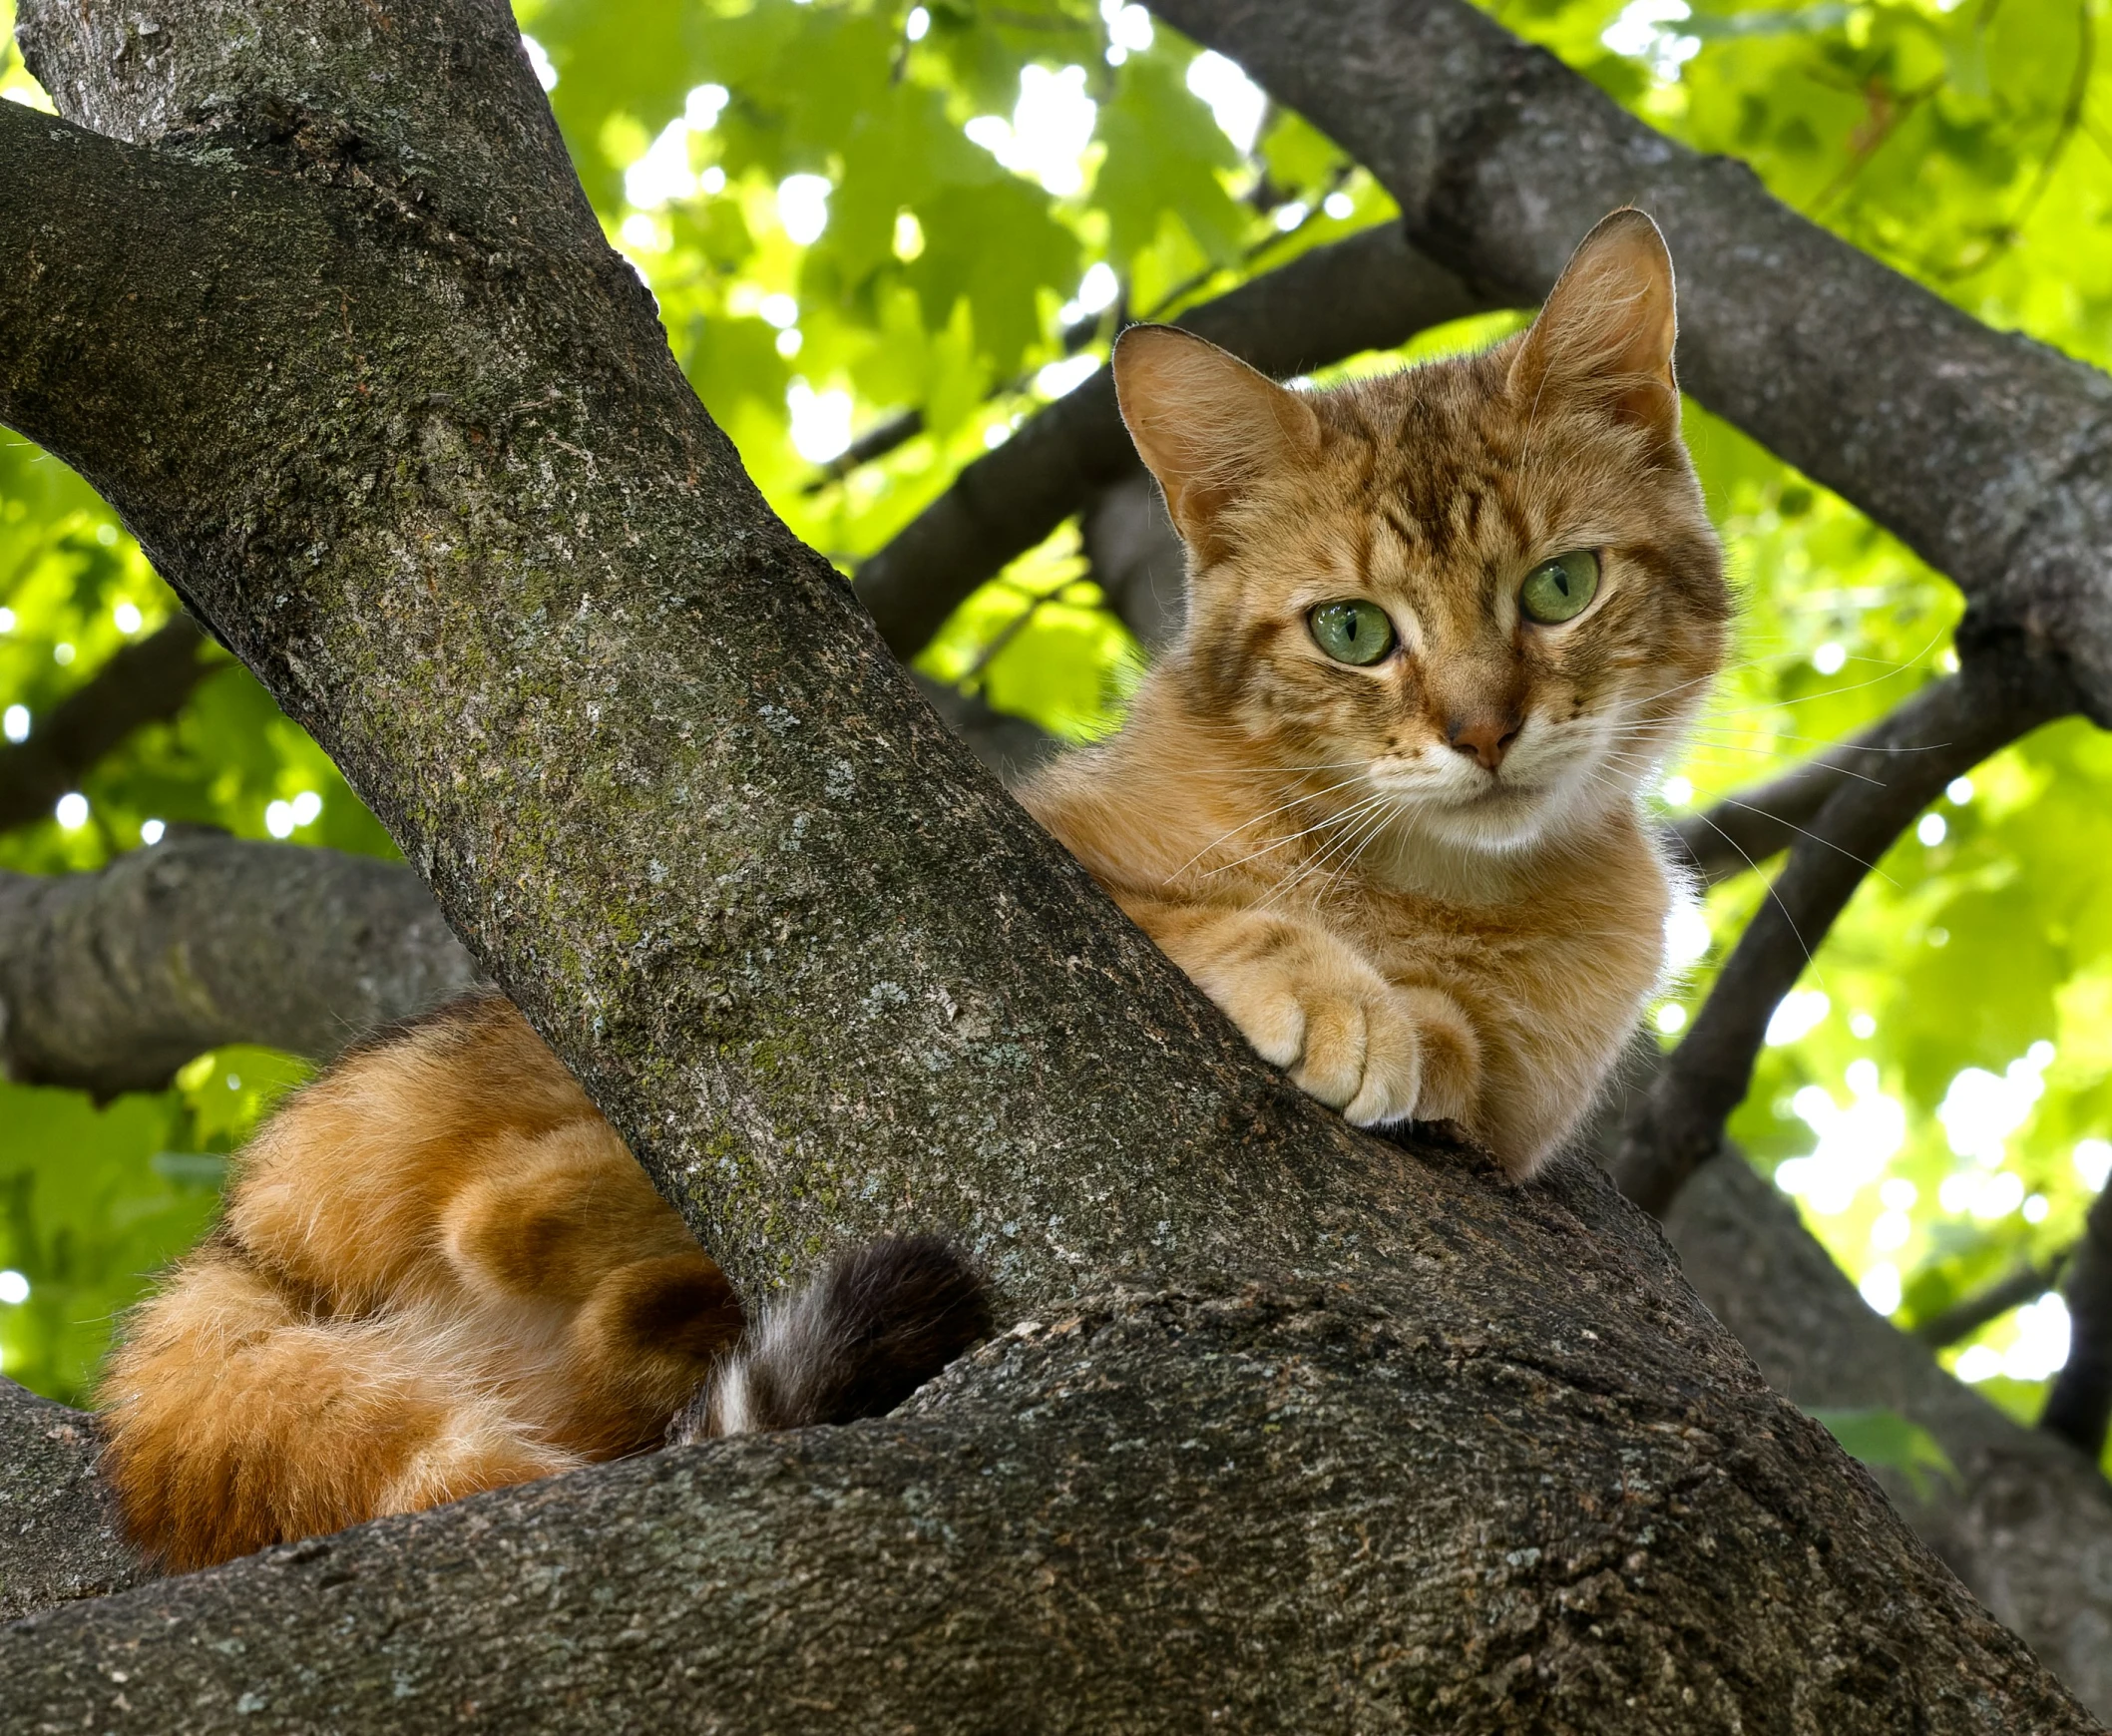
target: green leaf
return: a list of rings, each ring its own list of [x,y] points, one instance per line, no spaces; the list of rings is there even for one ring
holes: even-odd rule
[[[1157,52],[1132,57],[1120,68],[1114,97],[1101,107],[1096,134],[1107,150],[1093,188],[1093,201],[1108,217],[1110,254],[1119,271],[1157,239],[1164,216],[1175,217],[1204,258],[1222,266],[1234,262],[1251,227],[1251,217],[1227,193],[1219,174],[1239,167],[1239,157],[1206,105],[1187,91],[1174,64]]]
[[[1959,1480],[1956,1469],[1932,1434],[1892,1409],[1819,1409],[1808,1413],[1832,1434],[1844,1451],[1871,1467],[1896,1471],[1904,1476],[1917,1498],[1926,1500],[1937,1475],[1955,1485]]]

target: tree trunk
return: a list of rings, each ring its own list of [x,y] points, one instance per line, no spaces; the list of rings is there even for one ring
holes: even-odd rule
[[[772,518],[673,366],[643,291],[588,213],[501,0],[432,0],[382,13],[350,0],[203,0],[158,22],[45,0],[23,8],[31,65],[67,112],[124,144],[0,103],[0,240],[25,266],[0,284],[0,416],[71,461],[115,502],[160,568],[332,754],[431,884],[452,926],[580,1076],[667,1195],[751,1295],[806,1270],[823,1248],[890,1228],[944,1227],[976,1247],[1017,1325],[888,1421],[689,1448],[492,1496],[35,1616],[0,1634],[0,1678],[31,1719],[68,1727],[327,1729],[385,1714],[393,1728],[848,1728],[1159,1730],[1200,1726],[1618,1730],[2085,1730],[2088,1716],[1909,1534],[1863,1472],[1776,1395],[1685,1287],[1654,1228],[1579,1161],[1520,1191],[1472,1151],[1362,1137],[1275,1076],[945,732],[827,566]]]

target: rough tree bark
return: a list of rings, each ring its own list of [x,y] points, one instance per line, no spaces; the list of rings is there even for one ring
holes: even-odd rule
[[[39,876],[0,872],[0,1059],[9,1078],[25,1083],[66,1085],[107,1097],[124,1090],[162,1088],[176,1070],[205,1051],[230,1043],[258,1043],[326,1061],[361,1033],[439,1003],[477,979],[469,956],[452,937],[423,885],[400,865],[318,849],[240,841],[210,830],[176,827],[162,844],[125,855],[97,874]]]
[[[2002,1620],[2026,1639],[2037,1656],[2094,1709],[2112,1702],[2112,1494],[2093,1459],[2045,1433],[2020,1425],[1939,1367],[1926,1343],[1874,1314],[1787,1200],[1734,1152],[1703,1167],[1681,1191],[1663,1221],[1684,1270],[1711,1311],[1753,1356],[1771,1385],[1806,1409],[1889,1409],[1925,1428],[1949,1457],[1956,1475],[1915,1480],[1891,1469],[1873,1473],[1916,1531]],[[1642,1036],[1590,1133],[1602,1160],[1664,1063],[1654,1039]]]
[[[29,1393],[12,1382],[0,1380],[0,1623],[51,1606],[107,1595],[143,1578],[143,1567],[125,1541],[96,1470],[99,1448],[90,1417]],[[12,1713],[12,1703],[0,1697],[0,1718]]]
[[[2013,1422],[1941,1371],[1922,1345],[1875,1316],[1783,1201],[1735,1160],[1708,1168],[1677,1200],[1665,1226],[1704,1302],[1760,1362],[1771,1385],[1805,1408],[1888,1406],[1931,1431],[1959,1472],[1918,1487],[1896,1472],[1875,1473],[1921,1538],[2089,1705],[2112,1705],[2112,1499],[2087,1458]],[[228,1030],[323,1059],[359,1010],[372,981],[406,983],[406,1001],[376,1016],[416,1010],[424,984],[468,967],[409,869],[311,849],[299,865],[326,916],[352,903],[417,925],[400,940],[333,922],[307,946],[278,925],[267,939],[245,932],[239,916],[194,925],[170,911],[195,974],[221,984],[233,1005],[211,1005],[197,1035],[201,1049]],[[139,1568],[111,1536],[92,1470],[90,1420],[0,1384],[0,1614],[10,1615],[134,1582]],[[238,908],[255,899],[275,926],[287,920],[277,892],[287,847],[206,836],[171,841],[209,869],[183,878],[182,891],[217,891]],[[139,952],[131,898],[88,900],[109,931],[91,938],[77,925],[82,964],[100,949],[125,958]],[[125,1010],[94,1053],[95,1032],[69,1023],[73,1049],[88,1076],[124,1064],[138,1014]],[[149,1008],[153,1031],[179,1029],[194,1005],[179,995]],[[2050,1286],[2056,1274],[2042,1271],[2003,1304],[2011,1307]],[[264,962],[294,953],[308,962],[301,971],[264,971]],[[392,970],[393,960],[423,945],[424,969]],[[1625,1117],[1611,1100],[1597,1135],[1604,1142]],[[381,957],[336,950],[370,938]],[[393,882],[384,898],[374,898],[375,882]]]
[[[1918,1489],[1900,1473],[1879,1473],[1892,1500],[1916,1530],[2006,1623],[2029,1638],[2036,1655],[2093,1707],[2112,1703],[2112,1496],[2092,1459],[2045,1432],[2022,1428],[1942,1370],[1931,1354],[1875,1314],[1797,1218],[1795,1207],[1740,1159],[1711,1163],[1681,1192],[1665,1225],[1686,1271],[1713,1312],[1734,1330],[1772,1385],[1803,1407],[1889,1408],[1928,1429],[1953,1464],[1956,1478],[1931,1477]]]
[[[640,286],[601,241],[500,0],[371,8],[346,0],[206,0],[160,20],[46,0],[23,8],[33,66],[66,111],[130,145],[0,104],[0,241],[25,267],[0,285],[0,415],[77,466],[115,502],[160,568],[331,752],[433,886],[453,926],[579,1074],[670,1198],[752,1293],[844,1238],[909,1224],[952,1227],[987,1260],[1019,1325],[886,1422],[715,1445],[625,1463],[36,1615],[0,1633],[0,1680],[37,1721],[104,1728],[331,1727],[383,1701],[395,1727],[723,1728],[1232,1727],[2083,1730],[2088,1717],[1914,1539],[1823,1432],[1774,1396],[1682,1282],[1654,1231],[1582,1163],[1514,1191],[1469,1151],[1362,1138],[1276,1078],[943,733],[826,566],[770,516],[673,367]]]
[[[257,1041],[326,1061],[345,1037],[424,1006],[468,977],[470,965],[410,869],[328,852],[182,833],[95,876],[0,880],[0,993],[14,1055],[35,1055],[40,1079],[98,1089],[137,1076],[142,1050],[186,1055],[231,1040]],[[1960,1473],[1917,1486],[1896,1473],[1875,1474],[1923,1539],[2089,1705],[2112,1705],[2112,1500],[2089,1460],[2014,1423],[1943,1373],[1925,1352],[2051,1287],[2059,1269],[2031,1270],[1973,1303],[1969,1318],[1922,1324],[1910,1338],[1874,1316],[1788,1207],[1733,1160],[1687,1187],[1667,1218],[1667,1230],[1704,1299],[1784,1394],[1805,1407],[1886,1405],[1931,1430]],[[0,1502],[19,1511],[14,1524],[0,1512],[0,1611],[13,1614],[138,1576],[111,1538],[90,1477],[50,1474],[52,1447],[86,1457],[89,1421],[0,1385],[0,1466],[15,1467]],[[1841,748],[1716,812],[1723,826],[1748,825],[1742,848],[1761,859],[1797,834],[1754,818],[1798,803],[1815,778],[1828,790],[1852,779],[1829,771]],[[1627,1105],[1610,1100],[1598,1139],[1615,1139]],[[50,992],[66,983],[111,985],[86,998]],[[9,993],[34,961],[38,994]],[[1718,838],[1721,866],[1746,865]],[[100,1576],[82,1577],[83,1543]],[[1718,834],[1696,828],[1698,851]]]

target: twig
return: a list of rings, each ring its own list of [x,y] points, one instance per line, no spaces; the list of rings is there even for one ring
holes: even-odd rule
[[[1866,755],[1895,755],[1889,734],[1895,722],[1890,716],[1854,739],[1827,747],[1802,764],[1761,786],[1674,821],[1667,830],[1706,885],[1714,885],[1744,872],[1791,845],[1808,829],[1827,802],[1847,782],[1868,780]],[[1936,703],[1933,686],[1918,695],[1923,703]],[[1934,685],[1945,686],[1961,678],[1950,675]]]
[[[1914,1337],[1934,1350],[1958,1342],[1992,1321],[2054,1288],[2075,1250],[2071,1247],[2061,1249],[2043,1261],[2025,1264],[1976,1293],[1962,1299],[1910,1329]]]
[[[1041,610],[1051,604],[1063,601],[1065,594],[1082,581],[1069,579],[1047,591],[1032,594],[1024,607],[981,647],[967,669],[962,672],[957,683],[965,687],[977,680],[997,657],[1031,625]]]
[[[882,420],[853,441],[844,452],[820,465],[801,491],[808,496],[818,494],[860,468],[891,453],[923,432],[926,425],[923,409],[914,407]],[[1242,267],[1252,270],[1272,252],[1311,225],[1320,207],[1316,204],[1304,218],[1287,230],[1274,230],[1247,248],[1242,256]],[[1075,355],[1102,332],[1108,309],[1103,309],[1067,324],[1058,335],[1063,355]],[[1210,267],[1169,290],[1142,318],[1157,321],[1218,275],[1220,267]],[[1330,176],[1321,199],[1341,189],[1353,172],[1353,166],[1343,165]],[[1020,376],[990,395],[994,401],[1025,390],[1031,376]],[[1118,308],[1126,303],[1126,288],[1114,305]]]
[[[1948,781],[2040,723],[2074,707],[2067,682],[2020,656],[1992,651],[1968,664],[1959,677],[1927,686],[1896,710],[1865,744],[1921,750],[1897,755],[1888,781],[1880,786],[1845,779],[1829,794],[1791,849],[1789,861],[1735,949],[1697,1019],[1619,1142],[1613,1170],[1624,1194],[1660,1217],[1694,1168],[1719,1148],[1725,1119],[1744,1095],[1772,1014],[1873,864]]]
[[[2053,136],[2032,183],[2005,228],[2012,239],[2023,227],[2042,201],[2083,122],[2095,63],[2096,39],[2091,5],[2086,0],[2077,7],[2078,45],[2070,86]]]
[[[926,424],[923,409],[914,407],[881,420],[859,436],[840,454],[819,466],[815,475],[801,488],[804,494],[812,496],[841,481],[852,472],[893,452],[923,432]]]
[[[856,439],[838,456],[820,465],[801,491],[809,496],[821,493],[864,465],[877,461],[917,437],[926,427],[924,411],[914,406],[882,420]],[[1111,308],[1104,308],[1064,326],[1058,336],[1063,355],[1075,355],[1100,334]],[[1027,390],[1032,374],[1015,377],[990,395],[986,402],[994,402]],[[1112,307],[1123,305],[1120,296]]]
[[[0,832],[48,815],[57,799],[77,784],[83,774],[141,726],[174,718],[211,665],[201,660],[206,636],[190,617],[179,615],[147,639],[119,650],[89,680],[54,707],[22,743],[0,749]]]
[[[2103,1452],[2112,1411],[2112,1187],[2106,1188],[2093,1203],[2086,1218],[2084,1234],[2070,1262],[2063,1291],[2071,1323],[2070,1354],[2051,1387],[2037,1426],[2074,1444],[2094,1460]]]

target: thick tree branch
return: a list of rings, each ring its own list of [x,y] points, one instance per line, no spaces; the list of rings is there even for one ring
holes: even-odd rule
[[[326,850],[237,840],[211,830],[178,826],[160,846],[134,852],[95,874],[36,876],[0,872],[0,1068],[18,1082],[73,1086],[105,1097],[127,1089],[160,1089],[183,1063],[210,1049],[236,1042],[260,1044],[324,1062],[361,1034],[439,1003],[479,979],[473,963],[447,928],[422,881],[406,866]],[[981,701],[921,678],[919,684],[946,720],[994,772],[1015,782],[1058,744],[1028,720],[997,712]]]
[[[420,207],[437,198],[495,237],[533,220],[575,224],[593,218],[547,104],[524,100],[534,77],[510,12],[491,5],[422,4],[376,9],[306,5],[300,0],[193,0],[148,16],[116,6],[28,2],[16,6],[17,36],[26,64],[68,119],[103,136],[145,143],[176,135],[196,147],[245,149],[270,140],[339,184],[376,192],[416,225]],[[441,106],[397,101],[401,87],[445,94]],[[386,78],[366,78],[361,68],[387,69]]]
[[[39,1609],[104,1595],[137,1582],[144,1575],[141,1563],[122,1539],[104,1488],[96,1476],[98,1446],[91,1417],[33,1395],[13,1382],[0,1378],[0,1624]]]
[[[1863,1563],[1893,1522],[1875,1499],[1845,1514],[1823,1504],[1835,1452],[1815,1425],[1778,1406],[1737,1352],[1688,1363],[1706,1318],[1598,1234],[1619,1204],[1581,1163],[1499,1211],[1481,1187],[1451,1188],[1421,1232],[1444,1298],[1419,1307],[1415,1277],[1378,1291],[1289,1280],[1222,1294],[1153,1286],[1090,1295],[979,1352],[901,1415],[876,1424],[736,1440],[622,1463],[266,1554],[0,1630],[0,1671],[24,1717],[63,1728],[218,1729],[260,1712],[286,1729],[340,1728],[381,1704],[398,1731],[451,1729],[462,1718],[555,1731],[1041,1728],[1088,1731],[1374,1726],[1680,1730],[1759,1725],[1766,1706],[1791,1704],[1827,1735],[1895,1729],[1905,1702],[1934,1730],[2082,1730],[2090,1723],[1919,1549],[1827,1582],[1813,1562]],[[1602,1372],[1565,1301],[1572,1289],[1595,1297],[1594,1334],[1659,1333],[1672,1404]],[[1443,1512],[1412,1496],[1467,1438],[1482,1444],[1468,1486],[1481,1544],[1464,1597]],[[1604,1477],[1586,1504],[1549,1488],[1524,1518],[1499,1493],[1581,1457]],[[1566,1276],[1528,1309],[1544,1335],[1528,1355],[1506,1324],[1515,1276],[1548,1259]],[[1929,1671],[1914,1624],[1933,1627],[1993,1665],[1969,1686]],[[1422,1653],[1475,1656],[1479,1666],[1435,1705],[1420,1686]],[[814,1585],[838,1580],[853,1560],[856,1585],[824,1625],[810,1620]],[[1609,1424],[1651,1448],[1629,1467],[1599,1457]],[[1796,1621],[1755,1642],[1750,1611],[1794,1599]],[[1383,1652],[1344,1659],[1336,1628],[1388,1635]],[[1691,1574],[1684,1538],[1705,1525],[1711,1572]],[[1738,1463],[1757,1451],[1790,1474],[1756,1485]],[[1363,1401],[1376,1378],[1397,1396],[1381,1414]],[[1481,1303],[1454,1314],[1455,1277]]]
[[[2019,656],[1970,664],[1954,682],[1937,682],[1898,709],[1867,739],[1870,746],[1893,750],[1884,784],[1844,781],[1826,799],[1790,851],[1789,861],[1727,961],[1702,1010],[1619,1142],[1613,1169],[1626,1195],[1659,1217],[1696,1166],[1716,1151],[1726,1116],[1744,1096],[1774,1009],[1798,978],[1872,865],[1946,784],[1998,748],[2065,710],[2071,701],[2063,683]]]
[[[2085,1232],[2070,1261],[2062,1289],[2072,1325],[2068,1360],[2053,1380],[2038,1426],[2082,1450],[2094,1461],[2103,1453],[2112,1412],[2112,1186],[2102,1190],[2087,1213]]]
[[[98,873],[56,876],[0,875],[0,1060],[15,1081],[82,1087],[100,1096],[165,1086],[174,1071],[206,1050],[236,1042],[261,1044],[325,1061],[365,1030],[436,1004],[476,980],[474,968],[415,875],[401,865],[314,848],[248,842],[179,827],[162,844],[126,855]]]
[[[1466,1152],[1360,1138],[1273,1074],[946,735],[827,567],[772,518],[673,366],[643,291],[546,161],[448,139],[449,128],[555,132],[519,51],[434,58],[434,40],[495,40],[511,27],[502,0],[372,10],[354,0],[199,8],[248,59],[199,47],[231,116],[195,164],[35,130],[29,171],[93,156],[108,182],[155,180],[158,211],[44,204],[23,244],[36,297],[0,280],[0,409],[116,499],[150,555],[331,753],[430,881],[449,920],[571,1065],[670,1198],[752,1294],[842,1240],[909,1223],[955,1229],[1040,1322],[959,1368],[917,1416],[619,1464],[37,1617],[0,1632],[0,1678],[40,1723],[219,1728],[249,1713],[321,1727],[383,1702],[406,1730],[493,1720],[785,1730],[831,1700],[843,1724],[966,1729],[1053,1716],[1088,1728],[1515,1721],[1673,1733],[1759,1722],[1796,1703],[1828,1730],[2084,1729],[2084,1714],[1905,1531],[1829,1441],[1768,1393],[1597,1172],[1573,1165],[1521,1193]],[[50,86],[112,128],[150,129],[166,111],[98,62]],[[194,89],[178,13],[155,88]],[[183,271],[142,248],[150,219],[181,226]],[[47,32],[69,27],[74,0],[31,0]]]
[[[1927,1342],[1875,1314],[1787,1200],[1733,1150],[1699,1170],[1668,1210],[1663,1228],[1706,1305],[1752,1355],[1771,1385],[1804,1408],[1889,1409],[1929,1431],[1957,1473],[1915,1480],[1893,1468],[1871,1468],[1918,1536],[2095,1711],[2112,1710],[2112,1656],[2102,1638],[2112,1627],[2112,1492],[2081,1454],[2013,1421],[1939,1367]],[[1585,1149],[1603,1162],[1667,1064],[1654,1035],[1641,1031],[1584,1136]]]
[[[479,979],[471,959],[449,932],[422,881],[406,866],[326,850],[237,840],[211,830],[179,826],[155,848],[133,852],[94,874],[43,876],[0,873],[0,1067],[15,1081],[84,1088],[100,1096],[164,1086],[175,1070],[200,1053],[230,1043],[254,1043],[325,1062],[362,1033],[437,1004]],[[1010,782],[1034,768],[1058,745],[1032,723],[921,677],[919,686],[985,764]]]
[[[1096,490],[1136,469],[1134,450],[1120,422],[1110,375],[1104,370],[1028,420],[1003,446],[966,466],[946,492],[858,570],[855,588],[890,648],[905,658],[916,654],[962,601],[1011,561],[1048,537]],[[1176,322],[1209,338],[1273,375],[1292,376],[1369,349],[1397,346],[1425,328],[1493,305],[1465,289],[1450,273],[1433,266],[1390,224],[1320,248],[1179,315]]]
[[[1414,242],[1493,300],[1528,304],[1545,294],[1577,238],[1611,208],[1634,203],[1663,225],[1679,270],[1681,382],[1704,403],[1885,524],[1962,588],[1970,602],[1962,640],[2018,634],[2053,663],[2067,662],[2092,716],[2112,723],[2112,592],[2103,583],[2103,551],[2112,545],[2112,378],[2017,335],[1992,330],[1779,204],[1735,159],[1698,156],[1658,134],[1547,54],[1520,42],[1463,0],[1161,0],[1155,9],[1180,30],[1237,61],[1274,97],[1319,123],[1395,195]]]
[[[453,925],[580,1074],[713,1248],[752,1285],[913,1201],[918,1219],[968,1225],[1017,1284],[1070,1286],[1079,1262],[1176,1244],[1204,1263],[1311,1244],[1314,1215],[1264,1207],[1306,1160],[1259,1137],[1177,1166],[1147,1160],[1138,1144],[1213,1126],[1300,1126],[1328,1152],[1352,1144],[1346,1130],[1248,1058],[1221,1020],[1140,936],[1114,923],[1084,874],[963,759],[915,689],[875,652],[841,581],[772,517],[673,365],[643,289],[591,222],[540,225],[534,266],[495,267],[485,241],[403,217],[438,202],[345,179],[329,127],[241,136],[273,174],[238,171],[223,137],[204,165],[108,142],[10,107],[0,181],[93,165],[105,197],[51,207],[15,232],[29,267],[0,286],[0,413],[68,459],[119,504],[150,555],[328,749],[433,882]],[[359,83],[417,73],[353,6],[342,22]],[[1106,1096],[1115,1054],[1154,1056],[1126,1111],[1079,1118],[1071,1106]],[[852,1072],[804,1063],[819,1032],[872,1034]],[[995,1212],[975,1176],[1017,1152],[1025,1191]],[[544,102],[522,62],[523,102]]]
[[[81,776],[142,725],[174,719],[210,666],[201,657],[207,641],[194,621],[179,615],[146,640],[121,648],[93,676],[35,723],[27,741],[0,748],[0,832],[48,815],[60,795],[77,786]]]
[[[1925,1344],[1875,1314],[1798,1217],[1795,1206],[1734,1153],[1698,1172],[1670,1209],[1665,1227],[1703,1301],[1756,1359],[1771,1386],[1804,1408],[1891,1409],[1927,1429],[1956,1468],[1956,1480],[1937,1475],[1916,1486],[1897,1471],[1876,1471],[1897,1509],[1998,1617],[2027,1640],[2037,1656],[2100,1715],[2112,1709],[2112,1494],[2089,1458],[2043,1433],[2020,1426],[1942,1370]]]

